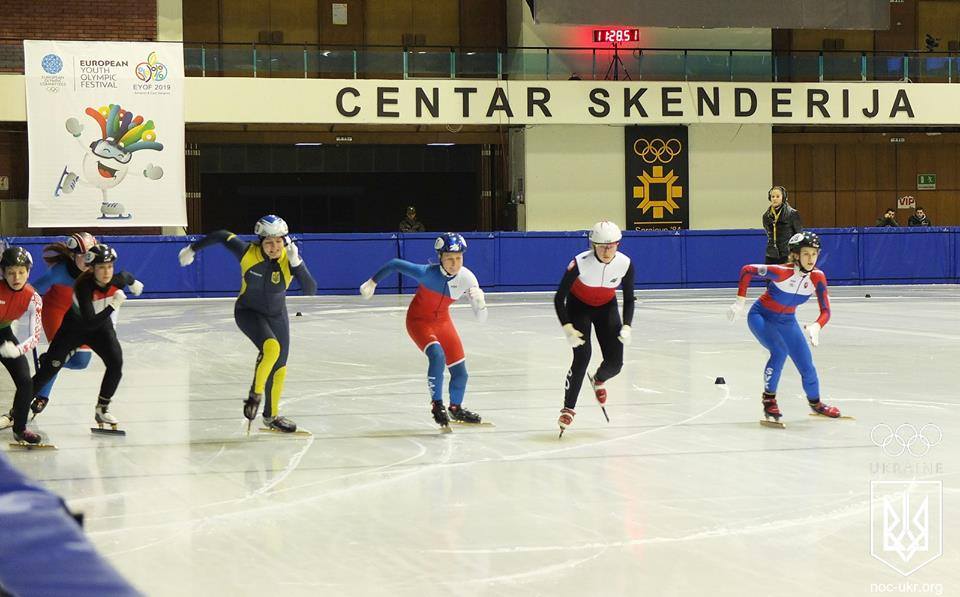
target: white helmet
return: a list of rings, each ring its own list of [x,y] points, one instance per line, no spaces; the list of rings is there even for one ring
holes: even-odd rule
[[[594,225],[589,235],[590,242],[596,244],[607,244],[619,242],[623,236],[620,229],[615,223],[608,221],[601,221]]]
[[[286,222],[278,216],[272,214],[263,217],[258,220],[254,229],[254,233],[261,238],[272,237],[283,237],[288,235],[288,227]]]

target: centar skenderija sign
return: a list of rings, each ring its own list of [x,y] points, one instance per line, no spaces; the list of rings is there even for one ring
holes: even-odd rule
[[[397,124],[611,124],[615,125],[709,123],[893,125],[960,124],[960,85],[863,82],[807,84],[761,83],[547,81],[445,80],[335,80],[221,79],[190,79],[189,84],[188,121],[225,122],[316,122],[320,123]],[[248,99],[241,106],[235,101],[238,96]]]

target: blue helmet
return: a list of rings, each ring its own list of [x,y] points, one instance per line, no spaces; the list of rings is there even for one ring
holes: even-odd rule
[[[254,229],[254,233],[261,238],[272,237],[283,237],[289,234],[288,226],[286,222],[278,216],[272,214],[261,217],[257,222]]]
[[[467,244],[463,236],[459,233],[447,232],[436,238],[434,247],[438,254],[446,252],[457,252],[461,253],[466,252]]]

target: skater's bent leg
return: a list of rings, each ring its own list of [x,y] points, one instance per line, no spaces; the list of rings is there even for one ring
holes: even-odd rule
[[[428,345],[424,351],[428,359],[428,371],[427,376],[428,388],[432,402],[442,401],[442,391],[443,373],[445,366],[445,354],[438,341]]]
[[[235,311],[235,321],[242,332],[252,341],[259,351],[251,391],[260,395],[264,395],[267,378],[273,370],[281,351],[279,343],[269,326],[265,317],[258,313],[237,307]]]
[[[784,326],[783,335],[789,351],[789,355],[801,376],[802,384],[808,401],[818,401],[820,397],[820,392],[818,376],[812,357],[812,353],[803,332],[798,323],[788,326]]]
[[[572,349],[573,359],[571,366],[566,375],[565,386],[564,404],[565,408],[574,409],[576,405],[579,394],[591,357],[591,308],[571,295],[567,300],[568,315],[573,326],[584,335],[585,344]]]
[[[279,401],[283,390],[286,372],[286,365],[289,352],[289,324],[285,313],[282,317],[272,318],[269,322],[271,329],[276,336],[276,340],[279,346],[279,352],[271,372],[266,381],[264,391],[268,398],[265,402],[263,414],[267,417],[277,416],[278,412]]]
[[[782,371],[788,352],[787,348],[774,323],[763,316],[759,309],[751,309],[748,316],[748,327],[763,347],[770,351],[770,356],[765,366],[763,375],[764,385],[764,391],[772,394],[776,393]]]
[[[27,418],[32,397],[32,385],[28,360],[22,355],[14,359],[0,359],[12,378],[16,388],[13,403],[13,432],[22,433],[26,427]]]
[[[102,359],[106,368],[101,385],[99,397],[103,401],[109,401],[114,395],[122,377],[123,358],[122,349],[113,328],[107,328],[98,333],[95,337],[91,337],[88,343],[93,351]]]
[[[620,315],[617,309],[617,300],[612,300],[599,311],[594,319],[594,323],[598,340],[601,350],[603,360],[594,378],[596,382],[601,383],[615,376],[621,371],[623,364],[623,344],[618,337],[622,326]]]
[[[450,376],[449,387],[449,393],[450,397],[449,402],[451,406],[458,406],[462,404],[464,398],[468,377],[465,361],[461,361],[455,365],[449,367]]]

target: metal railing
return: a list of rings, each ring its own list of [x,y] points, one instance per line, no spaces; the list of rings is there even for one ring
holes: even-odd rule
[[[389,79],[428,78],[473,79],[478,78],[536,80],[550,79],[680,81],[769,81],[811,82],[834,81],[890,81],[951,83],[960,77],[960,53],[938,52],[782,51],[742,49],[698,49],[566,47],[476,48],[441,46],[357,46],[238,43],[184,43],[184,59],[186,76],[230,76],[308,78]],[[23,72],[23,52],[19,40],[0,39],[0,72]]]

